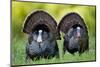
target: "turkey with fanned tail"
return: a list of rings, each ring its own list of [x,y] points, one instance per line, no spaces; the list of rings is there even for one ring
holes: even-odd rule
[[[37,11],[32,13],[26,18],[23,30],[23,32],[28,34],[29,38],[28,36],[28,42],[26,46],[26,62],[29,58],[33,60],[36,58],[37,58],[37,59],[41,57],[46,58],[50,58],[56,56],[58,57],[59,56],[59,52],[57,43],[56,41],[57,37],[59,37],[57,34],[59,33],[56,31],[57,25],[56,21],[53,19],[54,18],[50,16],[47,12],[43,11],[39,10],[41,11]]]
[[[64,44],[63,49],[65,54],[66,49],[69,53],[70,53],[74,55],[75,52],[79,52],[79,56],[80,55],[85,51],[89,49],[89,41],[88,43],[89,40],[87,27],[84,21],[79,14],[75,13],[70,13],[66,15],[65,15],[60,22],[58,26],[58,29],[57,29],[59,33],[60,31],[64,33],[64,41],[63,46]]]

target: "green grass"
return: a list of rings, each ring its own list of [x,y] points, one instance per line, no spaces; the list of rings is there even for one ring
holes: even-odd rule
[[[56,63],[71,62],[87,61],[92,61],[96,60],[95,57],[96,57],[95,53],[96,55],[95,50],[95,37],[90,36],[89,43],[89,52],[87,52],[83,53],[80,57],[78,53],[77,52],[74,56],[70,54],[69,54],[67,51],[63,57],[62,53],[63,51],[62,50],[63,44],[63,40],[59,41],[57,41],[58,45],[60,52],[59,50],[60,56],[60,58],[56,58],[56,57],[50,59],[46,59],[42,58],[38,60],[34,61],[30,61],[30,62],[26,64],[41,64]],[[11,49],[12,53],[11,55],[12,59],[11,62],[12,60],[12,65],[24,65],[25,64],[26,66],[25,59],[25,48],[27,40],[28,39],[24,38],[19,39],[18,37],[14,37],[16,38],[13,38],[11,46],[12,48],[11,47],[12,51]]]

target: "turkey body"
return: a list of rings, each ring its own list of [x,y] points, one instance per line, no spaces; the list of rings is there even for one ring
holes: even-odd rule
[[[73,54],[76,52],[79,52],[79,54],[83,53],[86,49],[87,51],[89,47],[88,46],[88,36],[86,32],[87,31],[82,28],[80,26],[78,31],[77,27],[73,28],[74,27],[70,28],[66,34],[65,33],[64,40],[64,54],[66,50],[70,53]]]
[[[36,31],[31,34],[30,34],[30,36],[29,36],[29,43],[26,45],[26,61],[29,58],[33,60],[34,60],[34,58],[44,57],[44,58],[54,57],[55,55],[58,55],[58,46],[57,46],[57,43],[56,40],[54,39],[53,34],[49,32],[44,31],[41,33],[41,39],[39,40],[39,33],[38,32],[40,30]],[[38,41],[39,40],[39,41]]]

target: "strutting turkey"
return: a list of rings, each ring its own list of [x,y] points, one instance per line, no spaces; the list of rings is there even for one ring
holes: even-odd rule
[[[58,29],[57,29],[59,33],[60,31],[63,32],[65,34],[64,37],[64,41],[63,45],[65,46],[63,46],[64,54],[66,50],[70,53],[74,55],[75,52],[79,52],[79,56],[80,55],[86,50],[89,50],[89,41],[88,43],[89,40],[87,27],[84,21],[80,15],[76,13],[72,12],[74,13],[70,13],[64,16],[61,20],[58,26]]]
[[[57,24],[55,20],[54,21],[53,17],[50,16],[47,12],[43,11],[39,10],[41,11],[37,11],[33,12],[26,18],[23,30],[23,32],[28,34],[29,35],[28,40],[28,42],[26,46],[26,62],[29,57],[30,59],[34,60],[34,58],[38,58],[40,57],[47,58],[57,56],[59,55],[59,52],[56,40],[58,36],[57,34],[59,33],[55,30],[57,30],[56,27],[57,29]]]

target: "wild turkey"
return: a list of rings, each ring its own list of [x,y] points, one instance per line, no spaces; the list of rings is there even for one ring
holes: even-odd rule
[[[56,21],[46,12],[44,11],[37,11],[32,13],[26,18],[23,30],[23,32],[28,34],[29,36],[28,40],[28,44],[26,46],[26,60],[29,58],[33,60],[35,58],[37,58],[42,57],[47,58],[55,56],[56,56],[60,55],[58,54],[59,52],[56,40],[57,33],[56,29],[57,25]]]
[[[72,12],[74,13],[70,13],[64,16],[60,22],[58,26],[58,32],[60,32],[60,31],[64,33],[65,34],[64,37],[64,44],[63,42],[64,46],[63,49],[65,54],[66,49],[69,53],[73,54],[78,51],[81,56],[81,53],[85,52],[84,51],[89,49],[89,45],[88,40],[89,39],[88,34],[87,28],[85,23],[84,22],[84,21],[81,17],[81,16],[76,13]]]

